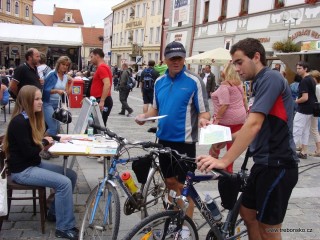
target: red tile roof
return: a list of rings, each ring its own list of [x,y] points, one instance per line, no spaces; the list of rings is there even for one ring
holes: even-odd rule
[[[55,7],[55,9],[53,15],[53,23],[63,23],[65,18],[65,13],[72,13],[72,17],[75,22],[73,24],[85,25],[84,24],[81,13],[82,12],[78,9],[73,9],[61,8]],[[73,23],[67,22],[68,24],[72,24]]]
[[[86,27],[82,27],[83,45],[86,46],[98,47],[102,48],[103,47],[103,43],[99,40],[99,36],[103,36],[104,34],[104,29],[102,28]]]
[[[37,13],[33,13],[33,17],[34,16],[45,26],[53,26],[53,15],[41,14]]]

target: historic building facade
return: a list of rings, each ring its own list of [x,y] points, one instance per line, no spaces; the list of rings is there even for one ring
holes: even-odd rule
[[[140,65],[143,64],[147,64],[150,59],[155,60],[157,63],[160,59],[160,49],[162,29],[162,20],[164,0],[126,0],[121,3],[113,7],[112,6],[113,14],[113,20],[111,56],[111,65],[120,65],[123,63],[127,63],[131,65],[136,64]]]
[[[0,0],[0,22],[8,23],[25,24],[32,24],[33,8],[33,4],[34,0]]]

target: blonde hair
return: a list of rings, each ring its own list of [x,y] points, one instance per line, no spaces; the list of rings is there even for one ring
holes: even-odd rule
[[[238,85],[242,82],[238,73],[236,72],[235,67],[232,63],[227,63],[229,64],[226,64],[223,71],[224,75],[224,80],[226,81],[230,81],[236,85]]]
[[[318,82],[316,83],[320,83],[320,72],[318,70],[314,70],[310,72],[310,75]]]
[[[21,88],[17,97],[12,115],[11,120],[24,111],[28,116],[32,132],[32,139],[34,143],[42,148],[42,140],[44,136],[45,128],[44,116],[42,111],[38,112],[34,112],[34,105],[35,95],[36,91],[40,91],[40,89],[34,86],[30,85],[26,85]],[[6,156],[9,156],[9,146],[10,144],[8,140],[8,127],[5,135],[3,148]]]
[[[55,67],[55,69],[58,73],[58,71],[60,64],[65,64],[69,63],[69,67],[68,68],[64,74],[68,73],[69,69],[70,71],[72,61],[71,60],[68,56],[61,56],[57,61]]]

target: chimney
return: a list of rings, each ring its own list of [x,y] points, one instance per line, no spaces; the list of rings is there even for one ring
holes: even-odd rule
[[[53,14],[55,12],[56,8],[56,4],[54,4]]]

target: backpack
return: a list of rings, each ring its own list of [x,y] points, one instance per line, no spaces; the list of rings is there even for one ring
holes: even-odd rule
[[[3,96],[3,97],[1,101],[1,105],[5,105],[4,106],[8,104],[10,95],[8,89],[8,87],[5,91],[4,89]]]
[[[152,70],[154,69],[148,68],[144,70],[143,81],[143,88],[147,90],[153,90],[154,86],[154,80],[152,74]]]
[[[127,82],[127,89],[131,89],[130,90],[134,88],[136,86],[136,82],[135,78],[129,75]]]

